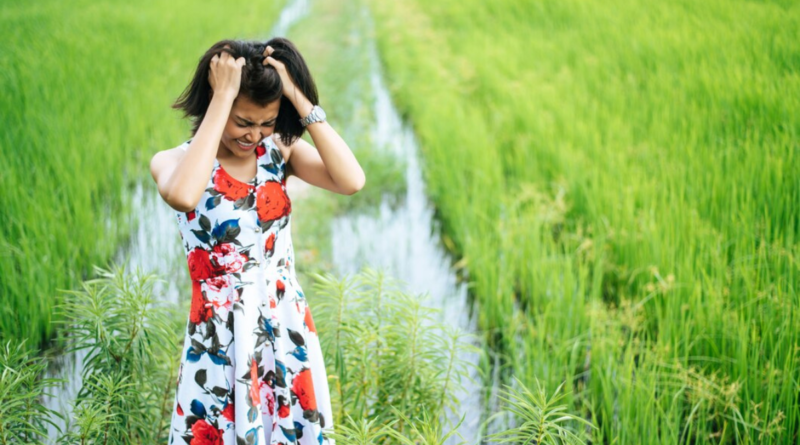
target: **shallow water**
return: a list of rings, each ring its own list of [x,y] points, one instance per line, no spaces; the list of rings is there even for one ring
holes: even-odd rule
[[[403,122],[384,82],[376,46],[370,31],[372,24],[368,13],[365,9],[358,19],[364,25],[354,28],[354,32],[363,34],[350,41],[362,42],[363,48],[369,55],[367,69],[363,71],[368,77],[372,95],[372,121],[347,123],[348,128],[371,129],[374,147],[391,153],[406,166],[405,174],[406,192],[398,204],[394,204],[385,195],[377,212],[366,214],[353,213],[338,217],[331,222],[332,244],[332,261],[338,274],[356,273],[364,264],[383,271],[405,283],[405,291],[423,296],[424,305],[439,309],[440,321],[458,328],[463,332],[476,333],[476,321],[470,314],[466,285],[458,279],[451,265],[453,260],[441,246],[439,227],[434,217],[434,210],[425,193],[418,143],[412,129]],[[470,376],[477,382],[463,381],[465,391],[457,396],[461,402],[459,411],[449,417],[454,425],[462,415],[466,416],[458,431],[468,440],[476,437],[479,424],[484,418],[481,381],[474,371]],[[471,363],[477,363],[477,356],[470,355],[461,358]],[[354,112],[350,116],[363,119],[366,114]],[[453,436],[446,443],[459,443],[459,437]]]

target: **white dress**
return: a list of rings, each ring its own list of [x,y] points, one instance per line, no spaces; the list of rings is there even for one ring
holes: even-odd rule
[[[187,323],[170,429],[169,444],[302,444],[335,444],[322,429],[332,428],[330,396],[322,353],[310,309],[295,275],[293,246],[291,236],[291,203],[286,193],[285,163],[280,150],[269,136],[256,146],[257,176],[248,184],[231,177],[216,160],[204,195],[194,211],[177,213],[178,226],[186,252],[192,287],[192,303]],[[180,146],[186,150],[188,141]]]

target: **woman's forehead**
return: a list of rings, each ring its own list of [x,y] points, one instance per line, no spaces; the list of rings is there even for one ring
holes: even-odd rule
[[[280,100],[277,100],[264,106],[257,104],[248,98],[240,95],[235,101],[232,108],[232,114],[252,122],[271,120],[277,116],[280,105]]]

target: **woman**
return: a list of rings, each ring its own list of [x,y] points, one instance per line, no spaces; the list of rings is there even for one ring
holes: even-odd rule
[[[311,312],[295,276],[294,253],[291,238],[291,203],[285,189],[287,175],[293,174],[308,183],[340,194],[353,194],[363,187],[365,175],[349,147],[328,123],[318,103],[316,87],[303,59],[291,41],[276,37],[265,44],[232,40],[216,42],[202,57],[192,81],[173,106],[193,119],[192,138],[178,147],[157,153],[151,161],[151,172],[163,199],[176,211],[192,282],[192,299],[174,401],[169,443],[212,444],[267,444],[272,443],[334,444],[322,431],[332,427],[331,408],[325,368]],[[315,146],[299,138],[308,129]]]

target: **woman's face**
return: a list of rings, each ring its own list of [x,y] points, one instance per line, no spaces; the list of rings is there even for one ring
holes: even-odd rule
[[[248,97],[238,96],[233,105],[221,139],[221,145],[230,151],[236,157],[246,157],[253,153],[256,146],[263,138],[271,135],[274,130],[280,104],[280,99],[265,106],[261,106],[251,101]]]

